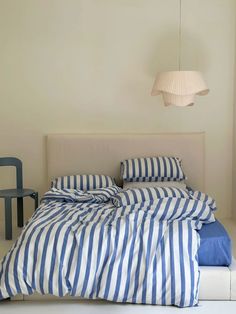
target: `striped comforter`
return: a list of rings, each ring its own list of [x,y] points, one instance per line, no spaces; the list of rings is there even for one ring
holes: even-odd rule
[[[180,307],[193,306],[198,303],[198,294],[199,274],[197,258],[199,239],[196,230],[201,228],[202,223],[209,223],[214,221],[213,211],[215,207],[206,195],[192,191],[169,196],[158,194],[157,198],[143,201],[138,198],[129,205],[117,207],[112,202],[114,195],[118,193],[122,196],[123,191],[116,189],[110,193],[109,188],[96,193],[94,197],[87,198],[71,190],[63,191],[53,190],[46,194],[40,206],[24,228],[22,233],[10,251],[1,262],[0,271],[0,300],[19,294],[31,294],[36,292],[43,294],[51,294],[62,297],[66,295],[79,296],[86,298],[100,298],[118,302],[126,302],[150,304],[175,305]],[[105,193],[106,198],[99,197]]]

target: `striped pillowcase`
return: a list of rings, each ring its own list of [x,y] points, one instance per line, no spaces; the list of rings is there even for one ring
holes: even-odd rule
[[[174,157],[151,157],[149,158],[141,158],[129,159],[121,162],[121,175],[124,181],[133,182],[143,182],[164,181],[180,181],[186,179],[186,178],[181,167],[181,159]]]
[[[157,188],[153,187],[151,188],[144,188],[132,189],[124,190],[113,197],[112,198],[112,203],[117,207],[125,206],[135,204],[142,202],[155,200],[167,197],[185,198],[189,198],[189,195],[187,191],[181,189],[168,187],[164,188]]]
[[[92,190],[100,188],[104,188],[109,187],[115,185],[115,183],[114,179],[109,176],[103,175],[73,175],[71,176],[64,176],[56,178],[51,182],[51,186],[52,188],[61,189],[74,189],[86,191],[88,190]]]

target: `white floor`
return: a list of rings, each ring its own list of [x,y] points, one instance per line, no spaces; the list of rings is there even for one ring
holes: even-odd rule
[[[104,314],[108,313],[119,314],[155,314],[159,313],[163,314],[174,313],[180,313],[187,314],[185,313],[202,314],[220,314],[224,313],[231,314],[236,313],[236,301],[215,301],[217,302],[209,301],[201,302],[198,307],[181,309],[174,307],[164,307],[158,306],[138,305],[114,304],[99,302],[56,302],[33,302],[29,301],[21,302],[15,302],[11,301],[9,302],[0,303],[0,313],[3,314],[42,314],[62,314],[66,313],[73,314],[97,314],[101,313]]]
[[[212,314],[225,313],[229,314],[236,313],[236,301],[205,301],[200,302],[199,306],[194,308],[187,308],[181,309],[174,307],[166,307],[142,305],[115,304],[101,301],[81,301],[47,301],[41,302],[43,301],[8,301],[0,302],[0,314],[10,314],[14,313],[21,314],[36,314],[40,313],[47,314],[47,313],[54,314],[61,314],[66,312],[70,314],[76,313],[85,314],[93,314],[102,313],[104,314],[113,312],[113,314],[133,314],[172,313],[177,313],[179,310],[182,313]],[[13,229],[13,233],[14,241],[4,241],[4,224],[0,218],[0,259],[4,256],[11,247],[17,237],[20,233],[22,229],[16,228]],[[224,220],[220,220],[226,228],[231,236],[233,243],[234,256],[236,256],[236,223],[228,218]]]

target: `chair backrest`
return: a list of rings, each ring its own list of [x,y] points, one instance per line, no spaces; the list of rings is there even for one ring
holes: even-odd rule
[[[16,183],[17,189],[22,189],[23,187],[23,182],[22,165],[22,161],[20,159],[13,157],[0,157],[0,166],[12,166],[16,167]]]

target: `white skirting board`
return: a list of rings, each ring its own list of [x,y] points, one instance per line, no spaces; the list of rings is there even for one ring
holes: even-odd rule
[[[232,263],[229,267],[222,267],[204,266],[200,267],[200,276],[199,299],[202,300],[236,300],[236,260],[233,258]],[[29,300],[33,301],[46,300],[55,300],[59,301],[70,300],[79,300],[79,297],[73,297],[67,296],[60,298],[54,296],[48,295],[41,295],[36,293],[30,296],[24,295],[19,295],[12,298],[13,301],[18,300],[26,301]]]

